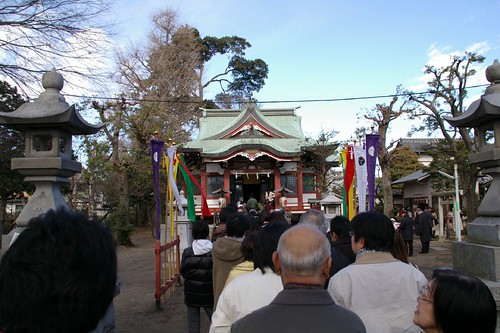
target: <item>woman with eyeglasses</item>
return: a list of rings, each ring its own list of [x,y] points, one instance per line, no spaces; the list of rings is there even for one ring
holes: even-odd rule
[[[455,333],[459,332],[476,333],[495,333],[497,318],[496,303],[489,289],[482,281],[475,277],[464,273],[449,269],[434,269],[433,278],[420,292],[413,322],[427,333]]]

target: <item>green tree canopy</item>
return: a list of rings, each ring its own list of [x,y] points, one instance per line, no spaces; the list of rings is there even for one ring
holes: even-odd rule
[[[5,224],[6,214],[6,208],[7,200],[21,196],[23,191],[32,188],[27,184],[22,183],[24,178],[19,172],[11,170],[11,158],[22,157],[24,153],[24,140],[19,132],[0,126],[0,219],[2,224]],[[16,110],[21,104],[25,103],[25,99],[19,94],[16,87],[12,87],[6,81],[0,81],[0,112],[11,112]]]
[[[389,155],[391,167],[391,182],[395,181],[423,168],[423,166],[418,160],[418,156],[410,147],[406,146],[397,147],[388,153]]]

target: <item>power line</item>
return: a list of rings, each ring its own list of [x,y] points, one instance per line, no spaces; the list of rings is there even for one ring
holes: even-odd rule
[[[262,104],[292,103],[306,103],[329,102],[334,102],[375,99],[399,97],[403,96],[418,95],[432,94],[432,92],[426,91],[424,92],[407,92],[398,94],[378,95],[366,96],[348,97],[325,99],[308,99],[286,100],[279,100],[257,101],[257,103]],[[93,99],[115,101],[138,102],[161,103],[167,103],[171,104],[175,103],[184,104],[204,104],[205,101],[172,100],[158,100],[150,99],[132,98],[114,97],[92,96],[65,94],[65,96],[87,99]],[[484,84],[480,85],[477,85],[466,87],[468,89],[486,87],[490,84]],[[453,89],[457,90],[458,88]]]

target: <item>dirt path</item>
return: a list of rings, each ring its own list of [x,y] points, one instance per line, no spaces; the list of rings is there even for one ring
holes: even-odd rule
[[[114,298],[116,329],[117,333],[151,333],[162,332],[166,333],[187,332],[186,313],[186,307],[183,302],[183,291],[182,286],[178,286],[167,302],[163,301],[161,310],[157,312],[154,294],[155,290],[155,261],[154,248],[155,242],[150,229],[141,227],[136,229],[132,237],[134,246],[129,248],[121,246],[117,248],[118,260],[118,269],[122,284],[120,294]],[[202,331],[208,331],[208,322],[206,316],[202,316]]]
[[[151,333],[162,332],[166,333],[187,332],[186,307],[183,302],[183,291],[182,286],[178,287],[167,301],[162,303],[162,310],[158,311],[156,309],[154,294],[155,288],[155,266],[154,247],[155,241],[149,228],[136,228],[132,238],[135,246],[128,248],[121,246],[117,249],[118,257],[119,273],[122,283],[120,294],[114,300],[116,323],[116,333]],[[451,267],[451,241],[432,241],[429,254],[417,254],[420,250],[420,241],[414,240],[415,256],[410,259],[429,278],[433,267]],[[202,332],[207,332],[209,324],[204,313],[202,319]]]

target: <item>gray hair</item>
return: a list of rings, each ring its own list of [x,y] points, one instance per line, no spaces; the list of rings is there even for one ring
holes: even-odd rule
[[[325,215],[322,211],[314,209],[311,209],[301,215],[299,222],[299,224],[305,224],[314,225],[319,228],[319,230],[325,234],[327,233],[328,229],[327,221]]]
[[[290,228],[280,238],[278,243],[277,250],[282,268],[288,271],[301,276],[311,276],[318,272],[322,269],[325,262],[331,255],[331,250],[330,245],[327,239],[316,227],[304,224],[301,228],[308,228],[315,232],[317,232],[320,240],[319,243],[316,239],[311,240],[310,244],[306,244],[303,246],[287,240],[287,234],[296,230],[299,226]]]

